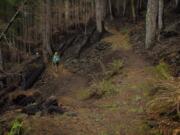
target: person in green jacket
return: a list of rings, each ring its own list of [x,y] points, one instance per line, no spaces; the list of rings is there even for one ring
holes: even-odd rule
[[[59,56],[58,52],[55,52],[53,56],[52,61],[53,65],[55,65],[56,69],[56,71],[58,71],[58,67],[60,62],[60,54]]]

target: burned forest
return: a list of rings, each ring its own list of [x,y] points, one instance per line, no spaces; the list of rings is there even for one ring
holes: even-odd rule
[[[180,135],[180,0],[0,0],[0,135]]]

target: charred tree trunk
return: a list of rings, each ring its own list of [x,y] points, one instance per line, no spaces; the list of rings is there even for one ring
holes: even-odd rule
[[[158,7],[158,0],[148,0],[148,4],[146,18],[146,37],[145,46],[146,48],[150,48],[155,42],[156,38],[156,33],[157,23]]]

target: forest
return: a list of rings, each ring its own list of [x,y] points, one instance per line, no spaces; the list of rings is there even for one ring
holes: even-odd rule
[[[180,135],[180,0],[0,0],[0,135]]]

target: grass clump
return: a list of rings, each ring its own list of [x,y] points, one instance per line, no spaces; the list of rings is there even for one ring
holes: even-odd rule
[[[168,64],[165,63],[165,62],[161,62],[154,68],[156,69],[154,69],[158,76],[159,77],[162,79],[170,79],[171,78],[171,74],[170,69],[168,65]]]
[[[102,98],[104,96],[109,96],[114,94],[118,92],[117,90],[117,86],[110,80],[106,80],[104,79],[101,81],[97,82],[93,82],[93,83],[89,88],[88,90],[83,90],[83,91],[81,90],[78,94],[78,98],[82,100],[85,100],[93,98]]]
[[[107,80],[103,79],[102,81],[96,83],[96,82],[93,83],[91,87],[91,88],[94,92],[94,94],[98,97],[102,97],[104,95],[112,95],[116,93],[117,93],[117,86],[114,84],[113,83],[111,80]]]
[[[108,79],[116,75],[121,73],[124,66],[124,61],[120,59],[116,60],[113,61],[113,62],[109,64],[109,69],[105,74],[106,78]]]
[[[21,121],[20,120],[17,120],[13,121],[10,131],[8,134],[9,135],[22,135],[23,133],[23,126]]]

